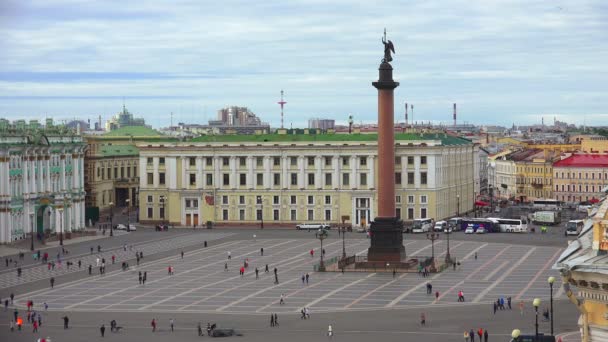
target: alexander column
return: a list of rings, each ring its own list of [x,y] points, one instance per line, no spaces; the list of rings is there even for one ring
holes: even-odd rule
[[[393,80],[392,73],[393,69],[390,63],[392,61],[391,52],[395,53],[393,42],[386,39],[386,29],[382,41],[384,48],[384,57],[379,68],[379,81],[371,83],[378,89],[378,192],[378,213],[371,225],[371,245],[368,251],[368,262],[401,262],[405,257],[405,249],[403,245],[402,221],[396,217],[395,204],[395,174],[394,109],[394,89],[400,84]]]

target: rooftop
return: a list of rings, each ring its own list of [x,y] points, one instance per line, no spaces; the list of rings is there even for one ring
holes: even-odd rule
[[[104,136],[135,136],[133,137],[142,136],[162,136],[162,134],[155,130],[148,127],[142,126],[125,126],[106,133],[105,132]]]
[[[562,160],[558,161],[553,164],[554,167],[608,167],[608,154],[575,154],[571,156]]]
[[[129,156],[138,156],[139,152],[138,148],[133,145],[123,145],[120,144],[116,145],[104,145],[100,146],[98,151],[101,156],[105,157]]]
[[[262,134],[260,135],[210,135],[193,138],[190,142],[300,142],[329,142],[334,141],[338,142],[355,141],[365,142],[370,141],[377,141],[378,134]],[[395,141],[405,141],[440,140],[442,145],[464,145],[473,143],[471,141],[463,138],[451,136],[441,133],[426,133],[422,134],[414,133],[397,133],[395,136]]]

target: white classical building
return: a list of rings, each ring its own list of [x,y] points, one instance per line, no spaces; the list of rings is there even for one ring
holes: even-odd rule
[[[163,222],[184,226],[202,225],[209,221],[226,225],[250,224],[263,221],[267,224],[284,225],[307,221],[338,223],[343,220],[355,226],[366,226],[374,219],[377,212],[376,184],[378,176],[376,135],[367,134],[343,135],[270,134],[270,135],[198,137],[190,141],[170,143],[143,143],[137,145],[140,151],[140,171],[139,206],[140,222],[153,223]],[[475,192],[475,175],[479,167],[478,146],[467,140],[438,133],[405,133],[396,135],[395,162],[396,216],[408,221],[420,218],[442,219],[472,210]]]
[[[6,120],[0,118],[0,243],[8,243],[28,237],[33,233],[37,236],[66,233],[85,228],[84,184],[84,151],[86,146],[80,137],[62,127],[53,127],[52,120],[48,120],[45,128],[40,127],[37,121],[31,121],[28,125],[22,119],[11,124]]]

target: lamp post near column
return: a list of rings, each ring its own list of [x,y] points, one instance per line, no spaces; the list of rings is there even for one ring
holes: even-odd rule
[[[323,240],[327,238],[328,234],[326,230],[324,229],[319,229],[317,233],[315,235],[320,241],[321,248],[320,255],[320,262],[318,270],[321,271],[325,271],[324,259],[323,246]]]
[[[432,246],[431,271],[434,272],[436,271],[434,255],[434,241],[439,239],[439,234],[435,232],[434,225],[434,221],[430,233],[427,233],[427,240],[428,238],[431,242]]]
[[[344,259],[346,258],[345,243],[345,237],[346,227],[344,226],[340,227],[342,228],[338,228],[341,230],[343,243],[343,251],[342,258]]]
[[[538,341],[539,334],[538,329],[538,309],[540,305],[541,302],[539,298],[535,298],[533,301],[533,305],[535,309],[535,341]]]
[[[550,287],[550,318],[551,336],[554,336],[554,328],[553,309],[553,285],[555,281],[555,277],[552,276],[548,278],[548,282]]]

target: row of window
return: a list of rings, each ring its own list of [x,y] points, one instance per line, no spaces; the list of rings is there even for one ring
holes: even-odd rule
[[[191,199],[185,199],[185,208],[198,208],[199,203],[198,199],[193,198]],[[328,205],[332,204],[332,195],[323,195],[323,204]],[[311,205],[315,205],[315,196],[308,194],[306,204]],[[242,195],[238,195],[238,205],[246,205],[246,196]],[[272,205],[280,205],[280,196],[276,195],[272,195]],[[221,198],[221,204],[225,205],[229,205],[229,196],[223,195]],[[289,198],[289,204],[293,205],[297,205],[297,196],[291,195]],[[407,204],[415,204],[415,195],[407,195]],[[256,204],[264,204],[265,202],[262,196],[255,196]],[[427,195],[420,195],[420,204],[427,204]],[[154,202],[154,199],[152,195],[147,195],[147,203],[150,204]],[[396,197],[396,204],[402,204],[402,197],[398,194]],[[162,202],[164,197],[159,195],[159,201]]]
[[[264,186],[264,174],[256,172],[255,177],[256,181],[255,186]],[[239,186],[247,186],[247,173],[238,173]],[[281,186],[281,173],[273,173],[272,178],[273,186]],[[315,173],[307,173],[307,186],[316,186],[315,177]],[[368,182],[367,173],[359,173],[359,184],[366,187]],[[230,173],[222,173],[222,186],[230,186]],[[325,173],[325,186],[333,186],[333,173]],[[350,186],[350,173],[342,173],[342,186]],[[290,173],[290,185],[294,186],[298,186],[298,173]],[[188,183],[191,187],[196,185],[196,173],[188,173]],[[415,176],[415,172],[407,172],[407,185],[414,185]],[[207,173],[205,179],[205,186],[213,186],[213,174]],[[420,172],[420,183],[425,186],[428,180],[427,172]],[[147,175],[147,185],[154,185],[154,174],[150,172]],[[402,185],[402,174],[399,172],[395,174],[395,184]],[[165,172],[159,172],[159,185],[165,185]]]
[[[324,209],[324,220],[328,222],[332,221],[332,209]],[[291,209],[289,219],[294,222],[299,220],[298,215],[298,211],[295,209]],[[238,220],[242,221],[246,221],[246,209],[239,209],[238,214]],[[411,220],[415,219],[415,212],[414,208],[407,208],[407,219]],[[272,212],[273,217],[272,218],[273,221],[280,221],[280,209],[273,209]],[[315,221],[314,209],[308,209],[306,219],[309,221]],[[230,220],[229,209],[222,209],[222,220],[226,221]],[[154,208],[148,206],[147,211],[147,218],[153,219],[154,215]],[[418,218],[422,219],[427,218],[427,208],[420,208],[420,215]],[[260,209],[256,209],[256,218],[258,221],[262,220],[263,211]],[[160,218],[164,220],[164,208],[158,208]],[[396,208],[396,214],[397,218],[401,218],[401,208]]]
[[[106,180],[118,179],[131,178],[131,174],[133,177],[137,177],[137,166],[128,166],[126,167],[122,166],[120,167],[114,167],[112,172],[112,168],[109,167],[105,168],[101,167],[97,167],[97,178],[101,180]]]
[[[592,186],[586,185],[584,186],[579,184],[578,187],[578,192],[589,192],[593,193],[596,192],[596,186],[594,185],[590,185]],[[562,184],[561,186],[561,190],[562,192],[567,191],[577,191],[576,189],[576,185],[566,185]],[[597,188],[598,192],[601,191],[601,190],[603,186],[598,185]],[[559,185],[555,185],[555,191],[559,192]]]
[[[571,172],[561,172],[561,178],[559,172],[555,172],[555,178],[568,179],[577,179],[577,175],[575,172],[569,173]],[[596,179],[595,174],[596,176],[595,172],[588,173],[590,172],[586,172],[584,173],[585,177],[584,179],[589,179],[589,173],[590,175],[591,173],[591,177],[590,179]],[[598,179],[602,179],[602,172],[597,172],[597,180]],[[583,176],[582,178],[583,173],[582,172],[578,172],[578,179],[583,179]],[[608,179],[608,173],[604,173],[604,179]]]
[[[343,166],[349,166],[351,156],[341,156],[340,158]],[[332,166],[333,157],[329,156],[324,156],[323,158],[325,166]],[[315,166],[315,161],[316,157],[311,156],[306,157],[308,167],[309,166]],[[243,167],[246,166],[247,157],[240,156],[242,157],[237,157],[239,165]],[[300,157],[293,156],[288,158],[291,166],[297,166],[298,158]],[[261,168],[263,165],[263,157],[254,157],[256,166]],[[281,166],[281,157],[272,157],[273,166]],[[366,166],[368,161],[366,156],[359,156],[359,162],[361,166]],[[196,166],[196,157],[187,157],[189,166]],[[230,157],[221,157],[222,166],[229,166]],[[209,167],[213,165],[213,157],[205,157],[205,164]],[[414,157],[412,156],[402,157],[407,158],[407,165],[414,165]],[[420,162],[423,166],[427,164],[427,156],[420,156]],[[398,156],[395,159],[395,165],[401,165],[403,158]],[[153,157],[147,157],[147,165],[153,165]],[[159,165],[165,165],[165,157],[159,157]]]

